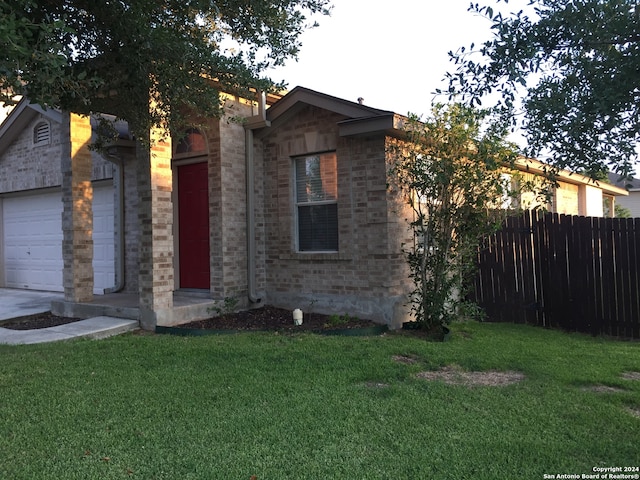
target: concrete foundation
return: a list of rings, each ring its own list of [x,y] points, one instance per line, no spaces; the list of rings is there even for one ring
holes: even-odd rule
[[[83,303],[77,303],[61,300],[55,300],[51,302],[51,312],[56,315],[79,318],[90,318],[100,316],[106,316],[138,320],[142,329],[153,330],[156,325],[163,326],[172,326],[209,318],[215,314],[213,308],[220,303],[208,298],[174,294],[173,308],[154,312],[139,307],[139,298],[137,294],[116,293],[102,296],[95,296],[93,302]]]
[[[277,307],[291,309],[299,308],[305,313],[310,312],[324,314],[345,314],[371,320],[377,323],[388,325],[390,329],[401,328],[403,323],[411,320],[410,307],[406,305],[407,299],[403,296],[371,298],[358,296],[320,294],[273,292],[268,292],[266,303]]]

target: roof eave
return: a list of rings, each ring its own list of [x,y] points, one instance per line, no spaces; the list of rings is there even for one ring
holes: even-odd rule
[[[589,185],[601,189],[604,193],[616,196],[628,196],[628,190],[615,186],[603,181],[599,181],[583,175],[565,170],[561,170],[555,174],[557,180],[577,185]],[[525,158],[522,158],[516,161],[516,168],[525,171],[540,175],[545,175],[550,166],[543,163],[537,160]]]
[[[405,117],[390,112],[386,114],[368,117],[351,119],[339,122],[338,121],[339,135],[343,137],[363,136],[375,134],[384,134],[389,136],[400,137],[402,134]]]

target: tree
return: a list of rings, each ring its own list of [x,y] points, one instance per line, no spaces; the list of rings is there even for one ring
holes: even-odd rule
[[[614,206],[614,217],[619,218],[632,218],[632,215],[630,210],[616,203]]]
[[[465,298],[475,271],[477,248],[481,238],[498,227],[500,215],[496,216],[511,193],[505,172],[517,159],[517,146],[504,140],[508,133],[505,124],[489,117],[488,112],[457,104],[449,106],[436,105],[430,117],[424,120],[412,115],[405,125],[406,140],[393,145],[390,152],[393,160],[390,187],[396,190],[407,202],[411,215],[409,225],[413,233],[414,243],[403,247],[407,259],[414,288],[410,299],[413,313],[418,324],[428,330],[450,321],[467,305]]]
[[[114,114],[129,122],[135,133],[142,135],[153,125],[170,127],[181,122],[183,112],[195,110],[204,116],[221,115],[221,106],[218,92],[220,88],[235,93],[247,92],[250,87],[267,90],[273,87],[273,82],[261,76],[266,69],[296,55],[299,47],[299,34],[309,25],[307,15],[328,13],[327,0],[224,0],[53,0],[49,1],[21,0],[0,0],[0,103],[12,103],[17,95],[27,95],[35,104],[81,113],[100,112]],[[224,48],[233,42],[237,49]]]
[[[640,135],[640,6],[636,0],[529,0],[526,12],[522,10],[505,15],[495,12],[491,6],[471,5],[470,10],[487,18],[492,22],[493,37],[478,48],[462,49],[450,54],[458,69],[449,75],[449,95],[477,105],[490,93],[498,94],[497,106],[504,114],[512,115],[519,94],[524,91],[523,118],[513,117],[514,125],[520,124],[526,133],[528,144],[526,154],[533,157],[548,153],[550,158],[544,161],[556,167],[589,173],[612,170],[627,177],[638,154],[637,146]],[[476,53],[482,58],[476,61]]]

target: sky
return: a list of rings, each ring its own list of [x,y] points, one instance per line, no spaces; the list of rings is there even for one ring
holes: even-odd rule
[[[445,72],[455,70],[455,65],[449,61],[448,52],[473,43],[479,44],[490,37],[490,21],[467,11],[469,0],[355,0],[332,0],[333,8],[330,17],[318,16],[319,26],[301,34],[302,45],[297,62],[291,60],[283,67],[268,73],[273,80],[284,80],[290,88],[301,86],[355,102],[361,96],[366,105],[404,115],[408,113],[428,114],[434,101],[435,88],[446,88]]]
[[[300,86],[355,102],[361,97],[366,105],[404,115],[410,113],[427,116],[436,101],[447,102],[447,96],[435,97],[436,88],[447,89],[446,72],[454,72],[456,67],[449,59],[448,53],[473,44],[477,46],[491,38],[491,21],[467,10],[472,0],[332,0],[333,8],[330,16],[317,16],[318,27],[305,31],[301,37],[302,46],[297,61],[289,60],[284,67],[266,73],[275,81],[285,80],[288,89]],[[527,8],[528,0],[510,0],[508,4],[503,1],[497,4],[491,0],[473,0],[483,5],[490,5],[504,14]],[[521,146],[526,144],[524,137],[516,131],[508,138]],[[635,169],[640,172],[640,163]]]

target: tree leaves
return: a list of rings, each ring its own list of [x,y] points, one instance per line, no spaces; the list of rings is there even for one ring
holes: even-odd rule
[[[274,89],[274,82],[264,76],[265,69],[297,54],[300,33],[310,25],[309,16],[328,13],[328,0],[269,0],[215,2],[208,0],[129,0],[124,2],[73,0],[54,0],[46,2],[27,0],[0,0],[0,101],[7,104],[17,95],[28,94],[31,100],[45,106],[86,113],[98,111],[113,114],[128,121],[133,129],[147,130],[151,125],[173,126],[180,122],[183,111],[196,108],[204,116],[220,115],[221,107],[217,92],[220,88],[248,96],[249,88]],[[235,53],[222,46],[232,40],[240,47]],[[155,107],[149,112],[149,99]]]
[[[482,61],[468,57],[462,49],[451,55],[457,70],[449,75],[449,96],[460,98],[474,106],[493,90],[500,96],[495,106],[526,132],[528,143],[527,154],[531,156],[548,155],[545,160],[557,167],[579,170],[583,167],[615,170],[626,175],[637,158],[640,135],[640,36],[638,30],[640,7],[635,0],[577,0],[570,2],[555,0],[531,0],[527,9],[504,16],[489,6],[471,5],[470,10],[491,20],[495,37],[483,44],[479,51]],[[524,116],[515,117],[516,100],[524,90]]]
[[[515,162],[518,148],[505,140],[507,129],[501,117],[491,117],[488,111],[475,109],[459,104],[447,106],[437,105],[428,119],[411,116],[405,124],[406,142],[393,145],[390,150],[393,165],[390,171],[390,186],[403,194],[413,217],[408,221],[416,242],[412,245],[404,245],[404,251],[410,270],[410,275],[415,287],[410,300],[417,321],[427,328],[450,321],[464,303],[466,282],[475,264],[475,256],[479,238],[494,227],[488,210],[502,204],[505,195],[509,193],[503,180],[504,169]]]

